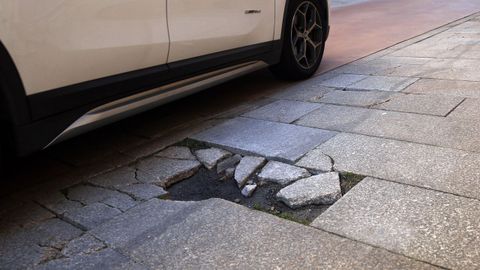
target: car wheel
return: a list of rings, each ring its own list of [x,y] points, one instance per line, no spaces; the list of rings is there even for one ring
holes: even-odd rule
[[[325,47],[324,36],[324,21],[322,17],[320,1],[310,0],[292,0],[288,8],[286,22],[283,35],[283,43],[282,54],[280,63],[271,68],[274,74],[286,79],[295,80],[301,80],[311,77],[317,70],[322,60]]]

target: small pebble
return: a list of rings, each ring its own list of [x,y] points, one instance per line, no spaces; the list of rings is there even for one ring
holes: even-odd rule
[[[238,198],[233,201],[236,203],[240,203],[241,201],[242,200]]]

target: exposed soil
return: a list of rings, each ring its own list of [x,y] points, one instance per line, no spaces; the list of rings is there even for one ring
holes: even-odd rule
[[[197,174],[190,178],[174,185],[168,189],[169,193],[168,199],[182,201],[198,201],[213,198],[219,198],[238,203],[247,207],[279,216],[280,217],[304,224],[308,224],[316,218],[327,209],[331,205],[313,205],[293,210],[281,202],[277,201],[275,197],[276,193],[282,188],[280,185],[270,184],[259,185],[251,198],[247,198],[243,197],[233,178],[226,179],[222,180],[222,176],[218,175],[215,171],[210,171],[202,167]],[[341,179],[342,193],[344,194],[365,177],[352,174],[342,174]]]

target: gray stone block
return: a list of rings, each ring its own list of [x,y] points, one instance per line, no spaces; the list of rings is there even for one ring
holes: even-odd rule
[[[301,167],[318,172],[328,172],[333,170],[333,166],[332,159],[328,156],[323,153],[319,150],[317,149],[313,149],[315,150],[310,151],[295,164],[296,166]]]
[[[363,75],[351,74],[339,74],[332,78],[325,80],[321,82],[321,85],[329,87],[338,88],[346,88],[351,85],[367,78],[368,76]]]
[[[67,244],[63,248],[61,251],[62,255],[67,257],[71,257],[84,254],[90,254],[102,249],[106,247],[105,244],[100,241],[91,235],[89,234],[85,234],[80,237],[72,240]]]
[[[398,92],[403,90],[418,80],[418,78],[404,77],[382,76],[368,76],[368,77],[358,82],[352,84],[347,87],[349,89],[372,90],[383,91],[389,91]]]
[[[191,138],[202,141],[247,154],[259,155],[278,160],[295,161],[310,150],[334,136],[336,132],[301,127],[299,126],[245,118],[235,118],[217,126],[195,135]]]
[[[401,184],[367,178],[355,187],[344,197],[313,222],[312,226],[326,230],[340,235],[402,254],[412,258],[450,269],[478,269],[480,265],[480,255],[478,251],[480,244],[480,201]]]
[[[392,97],[395,93],[391,93],[382,91],[340,91],[336,90],[326,94],[318,102],[326,103],[343,105],[358,106],[366,107],[374,105],[386,101]]]
[[[121,211],[115,208],[106,205],[101,203],[94,203],[83,207],[69,211],[64,214],[64,218],[69,221],[73,223],[86,230],[89,230],[109,220],[115,216],[121,213]]]
[[[253,118],[270,121],[286,123],[290,123],[296,120],[321,106],[318,104],[305,102],[284,100],[280,100],[257,109],[249,112],[242,116]]]
[[[305,126],[367,135],[439,146],[476,152],[480,151],[480,137],[476,134],[480,134],[480,122],[461,119],[457,119],[426,115],[387,111],[354,107],[349,107],[330,105],[325,105],[320,109],[311,113],[296,122],[297,124]]]
[[[207,149],[201,149],[194,152],[197,156],[199,160],[207,169],[211,170],[216,166],[218,162],[231,156],[232,154],[229,152],[221,149],[215,148],[211,148]]]
[[[356,242],[256,211],[221,200],[214,199],[203,202],[189,203],[172,202],[168,204],[158,201],[150,202],[150,207],[132,211],[137,213],[134,218],[130,217],[126,220],[120,217],[102,228],[111,230],[108,234],[117,238],[135,235],[121,251],[137,262],[151,268],[163,269],[306,269],[314,267],[320,269],[430,269],[434,267],[379,249]],[[139,226],[131,223],[137,223],[141,226],[131,234],[117,228]],[[143,230],[148,224],[149,230]]]
[[[151,184],[133,184],[135,185],[131,185],[119,188],[119,190],[123,192],[128,194],[138,200],[148,200],[156,197],[160,197],[168,194],[169,193],[162,188],[158,186]]]
[[[227,169],[235,168],[236,165],[241,161],[242,157],[242,156],[237,154],[222,161],[217,164],[217,173],[220,174],[224,173]]]
[[[442,116],[446,116],[450,112],[464,100],[460,97],[445,96],[437,95],[405,95],[397,95],[392,97],[386,102],[373,106],[373,108],[395,111],[416,113],[423,114]]]
[[[94,185],[103,187],[112,188],[133,184],[138,182],[136,172],[137,170],[134,168],[128,167],[125,167],[100,175],[93,177],[87,181]],[[152,179],[142,179],[148,181]],[[151,175],[150,178],[154,178]]]
[[[454,96],[472,98],[480,98],[480,91],[477,90],[480,89],[480,82],[464,81],[447,80],[435,79],[421,79],[407,88],[404,92],[412,93],[425,94],[432,94]]]
[[[276,183],[282,185],[287,185],[297,180],[302,178],[309,177],[310,173],[306,169],[279,162],[273,161],[269,161],[262,170],[258,176],[259,180],[266,181]]]
[[[165,188],[166,188],[193,175],[202,166],[198,161],[190,160],[164,159],[166,158],[152,157],[141,161],[137,164],[137,168],[155,177],[156,178],[155,183]]]
[[[447,116],[449,117],[447,118],[456,119],[464,119],[468,120],[477,121],[480,119],[480,99],[476,99],[468,98]]]
[[[262,157],[247,156],[242,158],[242,159],[236,168],[235,172],[234,177],[239,187],[243,187],[251,176],[266,163],[266,159]]]
[[[155,156],[160,157],[174,159],[192,160],[196,160],[195,156],[193,155],[191,151],[188,147],[176,146],[171,146],[164,150],[163,150],[155,155]]]
[[[341,134],[318,148],[318,152],[324,153],[332,157],[335,161],[334,166],[336,170],[370,176],[404,183],[480,199],[480,187],[477,182],[480,175],[480,155],[463,151],[426,145],[405,142],[352,134]]]
[[[342,197],[341,191],[339,173],[334,172],[322,174],[313,176],[308,178],[302,179],[280,190],[276,195],[277,199],[283,202],[289,207],[294,209],[313,204],[318,205],[332,204]]]

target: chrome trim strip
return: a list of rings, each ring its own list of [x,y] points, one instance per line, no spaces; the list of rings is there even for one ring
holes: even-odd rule
[[[232,79],[266,67],[269,65],[262,61],[255,61],[242,64],[204,74],[147,91],[118,100],[98,107],[88,112],[77,120],[52,141],[45,148],[62,141],[94,129],[128,117],[148,110],[171,101],[222,83]]]

